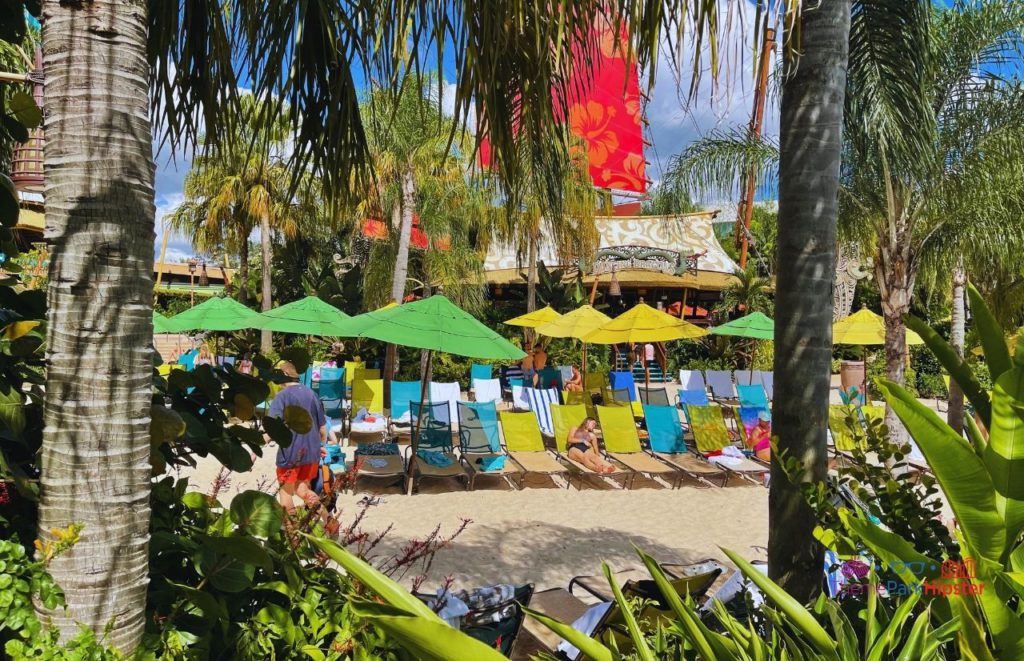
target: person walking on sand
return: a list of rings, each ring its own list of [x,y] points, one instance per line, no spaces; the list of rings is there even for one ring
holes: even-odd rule
[[[310,485],[316,476],[323,450],[320,444],[328,440],[327,419],[318,395],[310,388],[298,382],[298,372],[291,362],[281,360],[276,367],[288,380],[271,402],[267,416],[284,420],[287,407],[296,407],[308,412],[312,422],[310,429],[303,434],[292,430],[292,443],[286,447],[278,447],[276,463],[276,473],[279,484],[278,500],[287,513],[292,514],[295,508],[293,499],[296,495],[312,510],[319,510],[329,537],[337,533],[340,524],[322,506],[319,498]]]

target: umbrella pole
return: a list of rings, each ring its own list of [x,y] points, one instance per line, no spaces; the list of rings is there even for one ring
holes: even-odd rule
[[[586,391],[586,385],[587,357],[587,343],[581,339],[582,345],[581,378],[582,382],[583,390]]]
[[[427,368],[421,375],[421,393],[419,411],[417,415],[410,444],[410,457],[407,470],[406,482],[407,484],[407,495],[412,496],[414,471],[418,441],[425,409],[427,405],[427,391],[429,383],[425,376],[430,373],[430,368],[433,352],[432,350],[427,350]]]

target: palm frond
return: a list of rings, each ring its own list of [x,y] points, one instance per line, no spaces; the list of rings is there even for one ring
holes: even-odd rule
[[[665,176],[665,185],[676,190],[693,192],[705,196],[733,196],[738,189],[742,177],[752,170],[761,187],[772,188],[776,185],[779,148],[773,138],[753,136],[747,129],[735,127],[727,130],[714,130],[705,137],[691,144],[679,154],[673,156]]]

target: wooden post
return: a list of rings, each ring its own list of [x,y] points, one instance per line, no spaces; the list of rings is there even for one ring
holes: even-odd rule
[[[407,495],[412,495],[414,479],[414,469],[416,458],[417,447],[425,409],[429,404],[427,395],[429,384],[429,377],[433,351],[426,350],[425,369],[421,370],[421,392],[419,412],[417,413],[415,424],[410,442],[410,456],[408,465],[406,478],[407,482]]]
[[[766,98],[768,74],[772,51],[774,46],[775,29],[766,27],[759,67],[758,85],[755,89],[754,109],[749,128],[751,136],[755,138],[760,138],[762,130]],[[737,232],[740,246],[739,263],[740,269],[745,269],[748,255],[748,235],[751,223],[756,184],[756,172],[752,166],[746,174],[746,190],[737,212],[742,214],[742,227],[737,218]]]
[[[589,305],[593,306],[596,296],[598,284],[599,276],[595,273],[589,298]]]

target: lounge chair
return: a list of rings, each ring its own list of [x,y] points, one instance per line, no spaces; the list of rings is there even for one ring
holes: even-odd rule
[[[591,393],[584,391],[563,391],[563,403],[572,405],[577,404],[584,405],[587,411],[587,415],[596,419],[597,416]]]
[[[733,377],[734,383],[738,386],[748,386],[754,383],[758,383],[754,379],[754,375],[752,370],[737,370],[733,372]]]
[[[369,412],[382,414],[384,410],[384,402],[383,391],[384,385],[382,379],[356,379],[353,384],[352,393],[352,405],[351,409],[354,416],[360,409],[364,408]]]
[[[542,369],[537,372],[537,387],[543,389],[551,388],[560,391],[563,387],[561,372],[556,368],[551,367]]]
[[[760,383],[764,388],[767,396],[769,400],[773,400],[774,386],[774,375],[773,371],[753,370],[754,377],[751,383]]]
[[[552,389],[545,389],[525,388],[524,393],[529,405],[529,409],[535,413],[541,430],[545,434],[550,436],[554,433],[551,416],[551,412],[550,408],[552,404],[558,405],[559,401],[558,390]]]
[[[676,579],[700,576],[707,581],[707,585],[691,584],[690,596],[699,604],[717,578],[729,570],[715,559],[706,559],[695,563],[659,563],[660,568],[671,579]],[[572,595],[575,588],[579,588],[601,601],[606,602],[614,601],[614,597],[605,575],[574,576],[570,581],[567,589]],[[635,585],[643,580],[651,580],[648,570],[635,568],[615,572],[615,576],[620,586],[630,582]]]
[[[668,393],[663,387],[655,387],[649,388],[637,385],[637,389],[641,403],[648,405],[670,405],[670,401]]]
[[[690,451],[685,442],[683,429],[678,416],[678,408],[671,406],[644,406],[650,447],[655,456],[676,468],[698,482],[710,486],[716,481],[720,487],[727,483],[729,476],[727,472]]]
[[[610,387],[613,394],[624,390],[629,399],[623,400],[620,395],[613,398],[619,401],[628,401],[633,410],[634,416],[638,418],[642,417],[642,406],[637,394],[637,389],[632,372],[624,372],[614,371],[609,373]]]
[[[411,420],[411,402],[415,401],[419,401],[423,398],[422,385],[421,381],[391,381],[390,404],[390,416],[393,423],[398,419]],[[410,422],[406,422],[401,423],[407,426]]]
[[[580,425],[588,415],[585,405],[579,404],[575,405],[552,405],[551,410],[556,448],[559,459],[569,467],[570,477],[574,475],[578,478],[580,487],[587,476],[613,477],[628,477],[628,471],[622,469],[622,465],[616,462],[611,462],[616,468],[616,472],[603,474],[594,471],[582,464],[570,459],[567,455],[568,437],[569,431],[572,427]]]
[[[502,400],[502,393],[501,384],[499,379],[475,379],[472,381],[474,401],[479,402],[497,402]]]
[[[688,405],[688,412],[697,450],[706,457],[711,453],[719,451],[731,444],[730,435],[726,427],[721,407],[713,405],[709,406]],[[763,484],[761,477],[770,470],[768,465],[754,459],[746,458],[736,458],[726,463],[715,462],[728,472],[758,484]]]
[[[711,391],[712,395],[715,400],[735,400],[737,396],[733,382],[731,372],[718,370],[706,370],[706,382]]]
[[[596,372],[588,372],[584,378],[584,391],[601,393],[605,388],[609,387],[609,379],[607,374]]]
[[[534,592],[534,584],[514,585],[511,603],[506,602],[477,609],[472,609],[460,619],[460,631],[482,642],[506,656],[510,655],[522,630],[526,615],[522,609],[529,606]],[[415,592],[414,595],[429,605],[433,605],[437,598],[437,594]]]
[[[678,396],[679,404],[683,411],[688,428],[690,425],[689,415],[687,410],[689,405],[706,406],[710,404],[706,390],[694,389],[696,390],[678,390]]]
[[[680,369],[679,375],[680,388],[684,390],[702,390],[706,391],[707,387],[705,381],[703,373],[699,370],[684,370]]]
[[[365,364],[361,361],[345,361],[343,367],[347,385],[350,386],[353,384],[357,371],[361,371],[365,368]]]
[[[352,471],[351,489],[354,493],[356,484],[360,477],[383,478],[390,478],[404,486],[407,472],[407,465],[401,454],[362,454],[359,449],[369,445],[387,447],[379,445],[386,441],[386,432],[380,432],[351,432],[348,437],[348,444],[355,447],[355,458]]]
[[[738,385],[736,388],[738,395],[740,406],[754,408],[758,408],[766,410],[770,410],[768,398],[764,388],[761,384],[754,384],[750,385]]]
[[[514,461],[523,469],[520,475],[520,489],[527,474],[547,475],[552,477],[556,475],[565,476],[569,471],[552,454],[545,449],[535,414],[531,412],[520,412],[502,411],[498,414],[506,449]],[[566,489],[570,481],[566,480]]]
[[[480,475],[504,478],[509,484],[514,486],[509,477],[515,475],[520,475],[524,472],[503,449],[501,444],[497,410],[494,403],[460,402],[458,407],[459,417],[459,432],[460,458],[469,475],[469,490],[475,489],[475,479]],[[488,462],[499,460],[504,457],[502,468],[495,470],[484,470],[483,465]]]
[[[472,364],[470,371],[470,383],[476,380],[481,379],[488,380],[492,378],[492,365]]]
[[[676,621],[673,613],[652,578],[636,580],[627,580],[621,589],[627,599],[645,598],[648,602],[636,617],[640,621],[667,626]],[[561,622],[569,624],[580,618],[591,606],[574,596],[569,590],[557,588],[535,593],[531,602],[531,608]],[[609,600],[611,604],[600,618],[590,636],[606,645],[613,645],[622,655],[633,651],[633,644],[617,602]],[[518,643],[511,652],[512,658],[528,658],[525,654],[537,655],[543,651],[554,656],[561,639],[541,623],[528,619]],[[708,564],[709,571],[688,576],[670,577],[673,588],[677,594],[684,598],[687,594],[700,604],[723,571],[721,564]]]
[[[346,377],[346,370],[342,368],[321,368],[321,378],[318,384],[317,390],[319,398],[324,408],[327,417],[340,419],[344,419],[344,404],[347,392]]]
[[[411,401],[412,428],[415,444],[418,449],[417,455],[410,458],[413,468],[414,488],[422,478],[455,478],[462,479],[468,488],[469,476],[453,451],[453,435],[447,402],[429,402],[425,404]],[[422,408],[423,410],[422,420],[418,420]],[[411,444],[406,451],[411,451]],[[419,427],[417,437],[417,423]]]
[[[646,453],[642,448],[632,412],[624,407],[597,406],[597,412],[603,435],[603,439],[606,456],[620,463],[631,471],[628,484],[629,488],[633,487],[637,474],[643,474],[652,480],[658,475],[668,480],[673,488],[678,487],[682,477],[681,471],[676,467],[660,461],[651,454]]]

